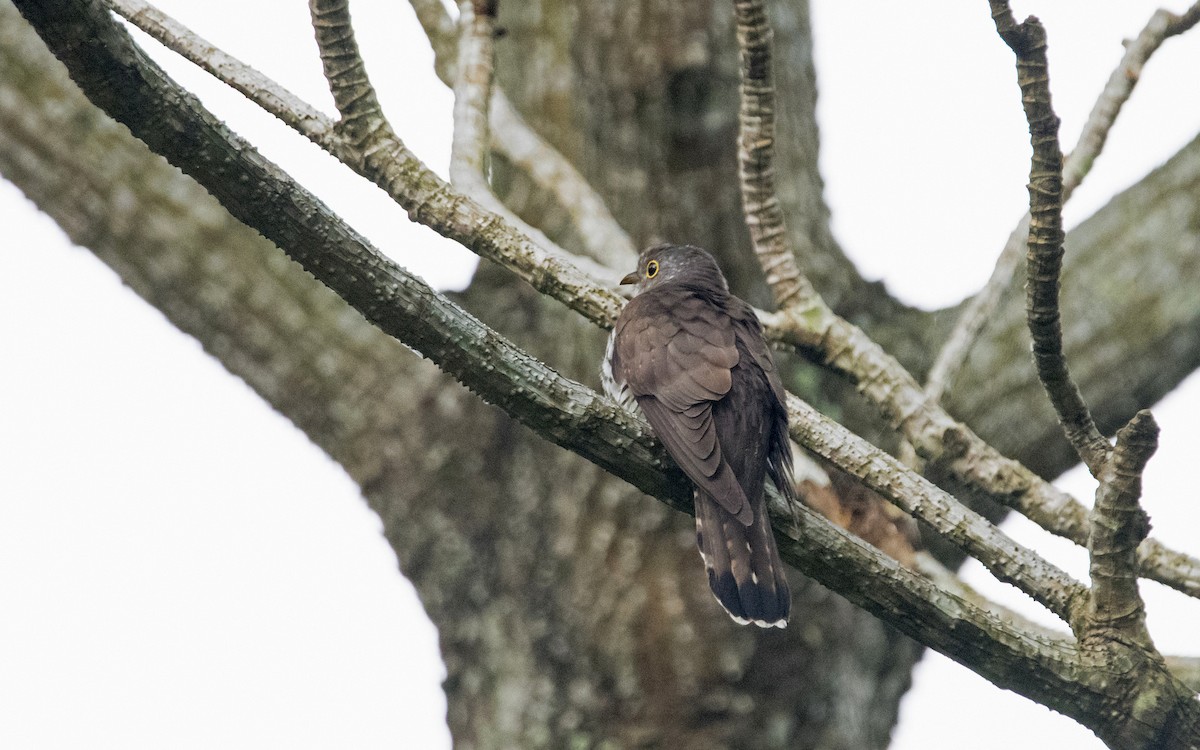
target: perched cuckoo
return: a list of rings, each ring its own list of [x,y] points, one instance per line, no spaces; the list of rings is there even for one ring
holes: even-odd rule
[[[641,253],[638,268],[620,283],[637,285],[636,294],[615,322],[602,367],[606,392],[627,408],[639,408],[677,465],[694,485],[697,541],[715,598],[738,623],[785,627],[790,607],[790,592],[765,509],[764,488],[768,477],[786,498],[794,497],[784,392],[770,352],[751,306],[732,294],[715,260],[705,251],[692,246],[659,245]]]

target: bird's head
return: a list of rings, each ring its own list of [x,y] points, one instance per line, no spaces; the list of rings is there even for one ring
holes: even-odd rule
[[[673,283],[710,289],[715,287],[727,292],[728,284],[715,260],[708,252],[695,246],[663,244],[648,248],[640,254],[637,269],[624,277],[619,283],[636,285],[633,293],[637,294],[664,284]]]

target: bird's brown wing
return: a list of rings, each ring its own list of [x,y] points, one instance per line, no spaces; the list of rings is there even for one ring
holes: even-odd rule
[[[734,297],[730,305],[730,313],[740,340],[743,352],[748,355],[746,364],[753,362],[765,377],[770,391],[769,401],[773,401],[766,424],[771,436],[767,456],[767,470],[773,482],[786,499],[795,500],[795,487],[792,475],[792,452],[787,427],[786,393],[769,348],[762,334],[761,326],[752,308],[741,300]]]
[[[614,376],[631,390],[655,432],[677,464],[701,492],[712,497],[744,526],[753,523],[753,511],[732,469],[723,458],[711,406],[729,392],[732,384],[731,369],[740,361],[732,319],[705,299],[681,289],[660,288],[652,294],[644,293],[630,302],[617,325],[612,365]]]

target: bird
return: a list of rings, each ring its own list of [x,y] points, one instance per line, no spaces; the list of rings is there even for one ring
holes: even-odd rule
[[[601,368],[605,392],[624,408],[642,413],[670,456],[693,484],[697,543],[714,597],[737,623],[785,628],[790,611],[790,590],[765,508],[764,489],[768,478],[788,501],[795,497],[783,386],[760,324],[751,306],[731,293],[718,264],[706,250],[690,245],[660,244],[641,252],[636,270],[623,277],[621,284],[635,284],[634,295],[615,321]]]

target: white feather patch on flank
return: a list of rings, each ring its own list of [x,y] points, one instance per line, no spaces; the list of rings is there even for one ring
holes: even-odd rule
[[[601,364],[601,371],[602,383],[605,393],[613,400],[628,411],[637,413],[638,409],[636,399],[626,383],[617,381],[612,369],[612,361],[615,345],[616,334],[614,329],[610,334],[607,341],[606,351]]]

